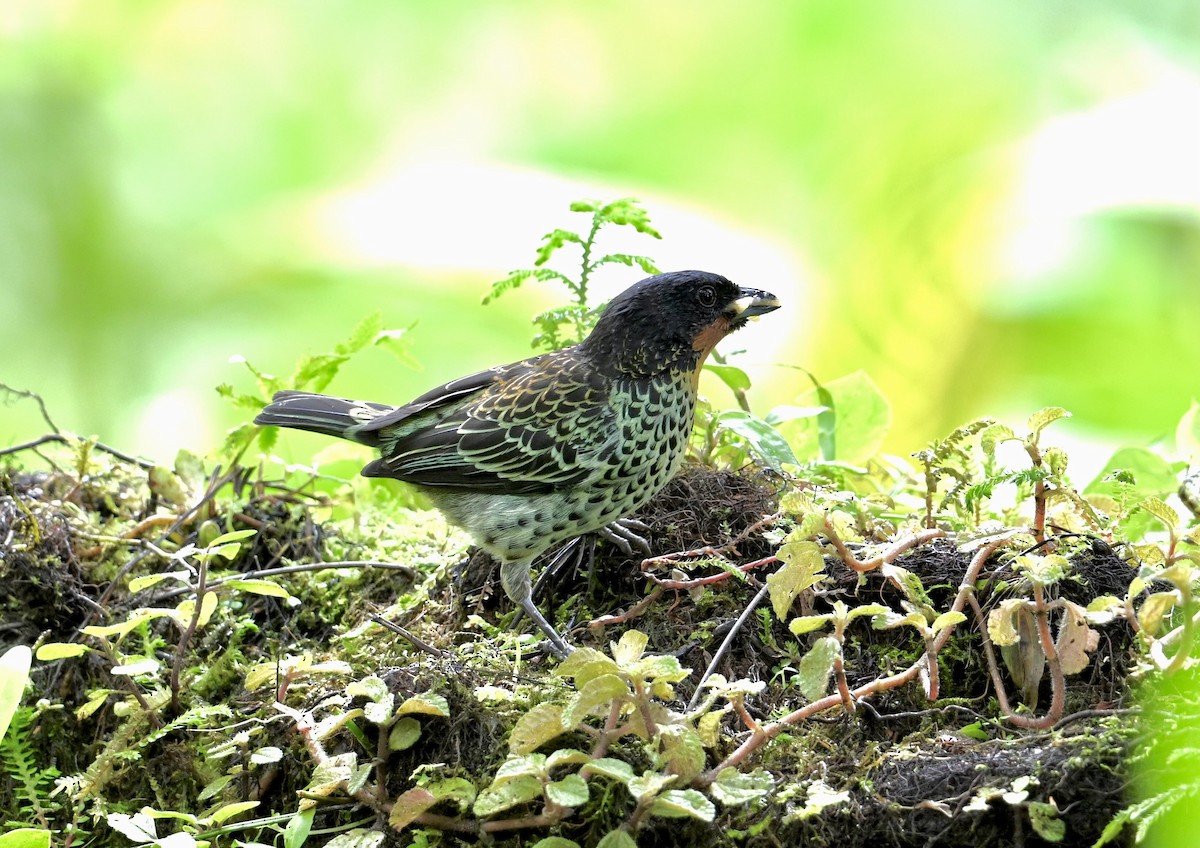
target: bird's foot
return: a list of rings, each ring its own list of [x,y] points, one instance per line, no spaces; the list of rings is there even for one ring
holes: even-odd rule
[[[558,633],[542,615],[533,603],[531,598],[527,597],[519,603],[525,613],[533,620],[548,638],[550,650],[560,659],[564,659],[574,650]]]
[[[613,544],[627,556],[633,556],[635,547],[640,553],[648,555],[652,552],[649,542],[642,534],[650,532],[650,527],[641,521],[631,518],[617,519],[596,531],[597,535]]]

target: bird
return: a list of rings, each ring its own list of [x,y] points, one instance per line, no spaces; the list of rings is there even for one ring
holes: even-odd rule
[[[507,595],[539,626],[555,655],[563,658],[573,650],[534,605],[529,572],[534,561],[557,543],[596,531],[620,544],[647,544],[636,532],[645,526],[625,518],[649,501],[679,470],[692,432],[701,367],[717,343],[752,319],[781,307],[771,292],[739,286],[715,273],[685,269],[647,277],[615,296],[602,311],[590,333],[578,344],[448,381],[399,407],[294,390],[277,392],[253,423],[315,432],[375,447],[380,455],[361,470],[363,476],[395,479],[411,484],[501,563],[501,583]]]

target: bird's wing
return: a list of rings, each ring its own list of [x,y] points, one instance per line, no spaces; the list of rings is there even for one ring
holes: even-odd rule
[[[362,471],[366,476],[387,476],[425,485],[516,493],[547,492],[585,480],[614,450],[618,430],[608,396],[609,384],[576,350],[568,349],[455,380],[363,426],[378,432],[382,456]]]

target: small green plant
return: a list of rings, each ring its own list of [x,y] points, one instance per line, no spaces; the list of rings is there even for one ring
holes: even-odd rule
[[[352,357],[369,347],[383,347],[409,366],[416,366],[408,347],[407,334],[413,328],[385,329],[381,313],[375,313],[360,321],[346,341],[335,346],[334,351],[302,357],[290,377],[283,378],[262,371],[240,356],[231,357],[232,362],[244,364],[254,377],[259,389],[258,393],[238,393],[231,384],[222,384],[216,387],[217,392],[240,409],[253,413],[258,413],[276,392],[284,390],[323,391]],[[280,431],[275,427],[260,427],[251,423],[246,423],[228,432],[222,454],[235,465],[247,448],[257,440],[261,451],[270,452]]]
[[[535,268],[514,270],[503,279],[493,283],[490,292],[482,299],[485,304],[533,279],[543,282],[558,282],[568,290],[572,302],[538,314],[533,320],[539,331],[532,340],[533,348],[548,351],[576,344],[587,335],[604,306],[589,303],[589,285],[595,269],[611,264],[640,267],[646,274],[656,274],[660,271],[648,256],[620,253],[609,253],[597,257],[593,255],[600,231],[609,226],[629,226],[641,233],[661,240],[661,234],[651,226],[648,213],[631,197],[604,203],[591,200],[574,201],[570,206],[571,211],[591,215],[591,224],[586,234],[557,228],[545,235],[536,255]],[[577,277],[545,266],[556,252],[568,244],[577,245],[580,250],[580,265]]]

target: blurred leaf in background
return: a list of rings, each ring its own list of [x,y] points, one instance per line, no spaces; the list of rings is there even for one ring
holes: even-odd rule
[[[774,328],[739,335],[762,407],[797,403],[811,383],[769,363],[799,364],[825,381],[863,370],[893,406],[885,449],[904,453],[974,416],[1023,416],[1042,405],[1066,405],[1092,437],[1145,444],[1166,433],[1198,392],[1200,304],[1200,6],[1181,0],[1041,4],[754,2],[735,7],[684,3],[421,5],[365,0],[352,8],[303,2],[10,0],[0,12],[0,268],[0,382],[41,393],[63,426],[153,455],[216,445],[233,418],[211,389],[233,378],[232,353],[275,371],[339,341],[365,316],[381,310],[386,326],[407,326],[420,372],[377,354],[347,366],[331,391],[398,403],[447,378],[527,353],[527,318],[548,304],[527,291],[484,310],[478,304],[488,282],[525,263],[539,234],[574,223],[563,210],[576,196],[638,196],[665,238],[653,253],[661,268],[704,267],[776,292],[787,304]],[[0,409],[0,444],[40,432],[35,409]],[[641,275],[622,266],[597,279],[599,302]]]

